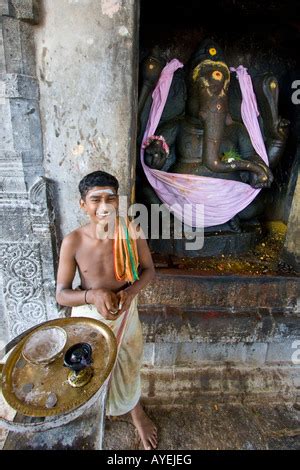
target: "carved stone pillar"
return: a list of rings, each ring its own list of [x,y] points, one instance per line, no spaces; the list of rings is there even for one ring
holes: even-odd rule
[[[55,280],[55,271],[54,267],[55,257],[54,217],[50,202],[49,185],[44,177],[42,136],[39,109],[39,86],[36,78],[35,53],[31,23],[38,22],[38,13],[35,0],[2,0],[0,4],[1,15],[0,36],[0,117],[2,125],[0,132],[0,263],[0,310],[2,314],[0,322],[0,342],[5,342],[30,327],[41,322],[59,316],[54,294]]]

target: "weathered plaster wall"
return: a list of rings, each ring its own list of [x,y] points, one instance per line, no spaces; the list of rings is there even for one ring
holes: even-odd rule
[[[44,165],[47,177],[54,181],[56,189],[55,206],[60,228],[63,236],[86,220],[78,205],[78,183],[85,174],[100,169],[113,173],[120,179],[122,193],[130,193],[131,183],[134,179],[134,165],[137,68],[135,64],[136,58],[138,1],[134,0],[42,0],[42,22],[35,27],[37,74],[40,84],[40,105],[42,121],[44,153]]]
[[[289,263],[300,273],[300,171],[298,171],[298,176],[294,195],[291,209],[288,223],[288,227],[283,254],[283,259]]]

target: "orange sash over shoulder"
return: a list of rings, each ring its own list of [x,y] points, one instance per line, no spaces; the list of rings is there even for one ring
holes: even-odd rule
[[[131,226],[128,218],[124,219],[123,217],[117,217],[115,223],[114,246],[114,270],[116,279],[120,281],[133,282],[139,279],[138,272],[138,265],[139,265],[136,239],[134,238]]]

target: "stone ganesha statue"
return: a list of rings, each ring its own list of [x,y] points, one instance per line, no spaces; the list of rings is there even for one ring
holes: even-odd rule
[[[255,78],[253,83],[260,114],[259,121],[269,160],[269,168],[254,149],[247,130],[243,123],[240,110],[242,99],[238,81],[230,72],[219,46],[211,40],[205,40],[194,54],[184,69],[175,72],[165,108],[155,134],[164,138],[162,139],[152,139],[145,149],[145,163],[150,167],[159,170],[234,180],[249,184],[254,188],[270,188],[273,180],[272,169],[276,167],[284,150],[287,134],[288,121],[278,117],[278,81],[272,74],[266,73]],[[143,83],[139,103],[140,142],[144,131],[151,103],[151,93],[165,64],[155,50],[152,55],[145,60],[143,71]],[[248,219],[258,215],[266,201],[262,191],[253,202],[233,219],[229,227],[234,231],[239,231],[239,220]],[[158,197],[149,186],[143,190],[143,197],[150,202],[159,202]],[[169,147],[169,153],[165,150],[164,139]]]

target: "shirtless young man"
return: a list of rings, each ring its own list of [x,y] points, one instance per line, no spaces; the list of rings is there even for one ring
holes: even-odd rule
[[[129,285],[124,281],[119,281],[115,278],[113,250],[113,239],[99,239],[99,232],[107,227],[109,222],[115,220],[118,207],[118,180],[113,176],[99,170],[84,177],[79,184],[79,190],[81,195],[80,206],[90,218],[90,223],[75,230],[65,237],[62,243],[59,262],[56,299],[60,305],[73,307],[74,316],[91,316],[105,322],[116,333],[126,310],[132,313],[128,320],[129,325],[124,334],[113,373],[108,394],[108,414],[113,415],[120,415],[130,411],[132,419],[142,441],[144,448],[149,450],[157,447],[157,428],[145,413],[140,403],[140,369],[142,357],[142,334],[136,306],[136,294],[154,278],[155,272],[150,252],[146,240],[142,238],[136,239],[140,273],[139,279]],[[81,279],[81,290],[72,290],[72,284],[77,268]]]

